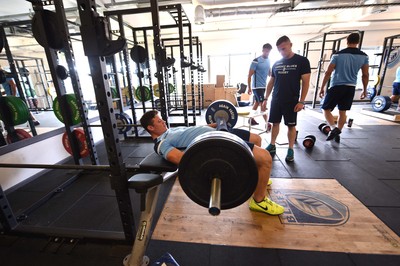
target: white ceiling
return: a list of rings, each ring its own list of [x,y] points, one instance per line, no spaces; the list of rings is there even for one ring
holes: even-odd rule
[[[248,1],[232,0],[197,0],[189,1],[159,0],[160,5],[178,3],[182,3],[185,11],[193,26],[193,34],[200,36],[203,40],[219,38],[229,38],[242,32],[265,29],[272,33],[276,32],[289,31],[300,34],[317,34],[331,30],[350,29],[355,29],[373,31],[396,30],[400,31],[400,5],[390,6],[390,4],[400,4],[400,0],[338,0],[316,1],[293,1],[295,8],[286,12],[277,12],[274,5],[285,6],[291,5],[289,0],[272,0],[268,1],[252,0]],[[24,0],[0,0],[2,8],[0,10],[0,21],[18,20],[29,19],[32,7],[30,3]],[[204,25],[194,25],[194,9],[198,4],[202,4],[207,14],[212,10],[235,11],[239,13],[247,8],[256,6],[258,11],[242,15],[225,16],[218,13],[213,17],[206,17]],[[97,0],[96,2],[99,6],[98,11],[148,6],[149,1],[143,0]],[[151,26],[151,17],[148,13],[139,15],[125,16],[124,20],[134,27]],[[68,18],[73,20],[76,15],[76,0],[63,0],[64,6],[68,11]],[[387,10],[381,13],[373,14],[373,7],[359,7],[373,4],[388,4]],[[161,12],[160,17],[161,24],[172,24],[174,20],[165,12]],[[268,7],[271,12],[261,12],[262,8]],[[342,8],[346,6],[350,8]]]

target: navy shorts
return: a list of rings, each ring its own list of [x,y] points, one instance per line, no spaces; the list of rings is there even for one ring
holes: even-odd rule
[[[333,109],[337,106],[340,111],[350,110],[352,105],[355,93],[355,86],[339,85],[340,86],[336,86],[329,88],[326,94],[322,107],[322,109],[327,110],[335,110]]]
[[[265,93],[266,89],[265,89],[255,88],[257,89],[253,89],[253,93],[255,101],[259,103],[261,103],[265,100],[264,96],[265,98]]]
[[[230,130],[230,134],[231,133],[237,136],[246,142],[246,143],[250,148],[252,151],[254,147],[254,144],[250,142],[249,143],[250,137],[250,132],[246,130],[242,129],[234,128]]]
[[[272,123],[280,123],[283,116],[285,125],[290,126],[296,126],[297,122],[297,112],[294,112],[294,109],[298,102],[281,102],[272,100],[271,103],[269,117],[269,122]]]
[[[392,86],[393,86],[392,94],[395,95],[400,95],[400,82],[394,82]]]

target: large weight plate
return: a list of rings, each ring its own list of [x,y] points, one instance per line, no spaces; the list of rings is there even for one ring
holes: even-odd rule
[[[159,84],[155,84],[154,86],[153,84],[153,92],[154,96],[159,97],[160,97],[159,88]],[[173,84],[169,83],[168,84],[168,89],[170,95],[172,93],[175,92],[175,86]]]
[[[136,63],[144,63],[147,61],[148,57],[148,55],[146,50],[144,47],[137,45],[135,45],[131,50],[130,55],[132,60]]]
[[[6,96],[5,98],[5,102],[12,116],[12,119],[13,125],[17,125],[22,124],[28,121],[29,117],[29,111],[27,106],[24,101],[22,101],[19,97],[11,96]]]
[[[88,156],[90,152],[89,150],[88,143],[87,145],[85,134],[83,130],[79,128],[75,128],[72,133],[74,134],[78,142],[79,148],[80,157],[83,158]],[[72,155],[72,149],[67,135],[66,132],[65,132],[62,137],[62,142],[65,149],[68,153]]]
[[[179,180],[183,190],[191,200],[204,207],[208,208],[210,198],[211,182],[212,178],[217,177],[221,178],[221,209],[226,209],[233,208],[240,205],[249,199],[255,190],[258,180],[258,175],[257,166],[255,162],[251,151],[247,144],[240,138],[230,133],[218,131],[203,134],[194,139],[185,152],[181,160],[179,168]]]
[[[238,118],[237,110],[236,109],[234,105],[228,101],[222,100],[217,100],[210,104],[211,105],[207,108],[205,118],[206,116],[206,122],[209,124],[218,122],[216,118],[219,116],[223,118],[226,122],[228,128],[232,128],[236,125]]]
[[[62,49],[64,46],[63,41],[62,34],[58,26],[57,17],[56,13],[49,10],[43,9],[36,12],[32,20],[32,32],[34,37],[39,44],[43,47],[49,47],[58,50]],[[42,16],[44,29],[48,41],[47,45],[40,31],[40,26],[37,21],[38,16]]]
[[[68,105],[70,109],[70,113],[72,116],[72,121],[73,125],[75,125],[81,122],[78,105],[74,94],[65,94],[64,97],[66,97]],[[58,99],[58,97],[56,97],[53,102],[53,110],[55,115],[60,122],[64,123],[63,118],[61,112],[60,105]]]
[[[150,89],[146,86],[138,86],[135,91],[135,96],[138,101],[145,101],[145,102],[150,100],[151,98],[151,93]],[[142,95],[143,93],[144,98],[143,100]]]
[[[32,137],[29,133],[22,129],[15,129],[15,132],[18,138],[18,140],[22,140],[30,138],[32,138]],[[10,135],[7,135],[7,141],[9,144],[12,143],[12,140]]]
[[[371,103],[372,109],[376,112],[382,112],[390,108],[391,102],[390,97],[386,96],[378,96],[374,97]]]
[[[371,100],[372,102],[372,100],[376,95],[377,92],[375,87],[368,87],[367,90],[367,98]]]
[[[125,113],[116,113],[115,115],[116,119],[117,127],[119,131],[119,134],[124,134],[130,131],[132,127],[131,126],[127,126],[128,124],[132,124],[132,122],[129,116]]]

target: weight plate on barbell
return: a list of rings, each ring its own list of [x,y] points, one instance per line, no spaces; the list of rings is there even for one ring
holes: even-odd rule
[[[117,129],[120,131],[117,133],[122,134],[124,134],[130,131],[132,127],[130,126],[128,126],[128,124],[132,124],[132,122],[128,114],[124,113],[116,113],[115,116],[116,117]]]
[[[316,141],[316,137],[313,135],[307,135],[303,141],[303,146],[308,149],[310,149],[314,147]]]
[[[79,148],[79,153],[81,158],[87,157],[89,154],[90,153],[88,145],[86,141],[85,133],[84,133],[83,129],[77,128],[75,128],[72,132],[78,142]],[[72,155],[72,150],[68,136],[66,132],[65,132],[62,137],[62,143],[65,149],[68,153]]]
[[[28,121],[29,117],[29,111],[27,106],[25,102],[20,99],[19,97],[13,96],[5,96],[4,99],[10,114],[11,114],[11,119],[14,127],[16,125],[22,124]]]
[[[217,122],[217,118],[218,116],[223,117],[223,118],[226,122],[226,124],[228,128],[232,128],[236,125],[238,118],[238,114],[236,109],[234,105],[228,101],[224,100],[217,100],[210,104],[206,111],[205,118],[206,116],[206,121],[208,124],[215,123]]]
[[[368,87],[367,90],[367,98],[371,100],[372,102],[372,100],[376,95],[377,92],[375,87]]]
[[[138,101],[143,101],[145,102],[150,100],[151,98],[151,93],[150,89],[146,86],[138,86],[135,90],[135,96]],[[142,98],[142,94],[143,96],[145,98]]]
[[[69,74],[67,70],[64,66],[60,65],[57,65],[56,70],[57,76],[62,80],[64,80],[68,78]]]
[[[372,109],[376,112],[382,112],[390,108],[391,102],[391,101],[390,97],[386,96],[375,96],[371,102]]]
[[[81,122],[78,105],[74,94],[66,94],[62,97],[66,97],[67,102],[67,106],[70,108],[70,112],[72,119],[72,124],[75,125]],[[61,112],[60,103],[59,105],[58,97],[56,97],[53,102],[53,110],[55,115],[60,122],[64,123],[63,118]]]
[[[215,131],[203,134],[195,138],[192,143],[188,146],[180,162],[178,175],[180,184],[183,190],[191,200],[204,207],[208,208],[210,198],[211,180],[216,177],[221,179],[221,209],[226,209],[233,208],[240,205],[249,199],[254,192],[258,181],[258,175],[257,166],[254,160],[252,152],[246,143],[238,137],[228,132]]]

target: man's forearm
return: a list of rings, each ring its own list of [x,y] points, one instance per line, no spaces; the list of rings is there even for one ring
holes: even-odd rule
[[[362,75],[363,90],[364,89],[365,91],[368,85],[369,79],[369,74],[365,75]]]

